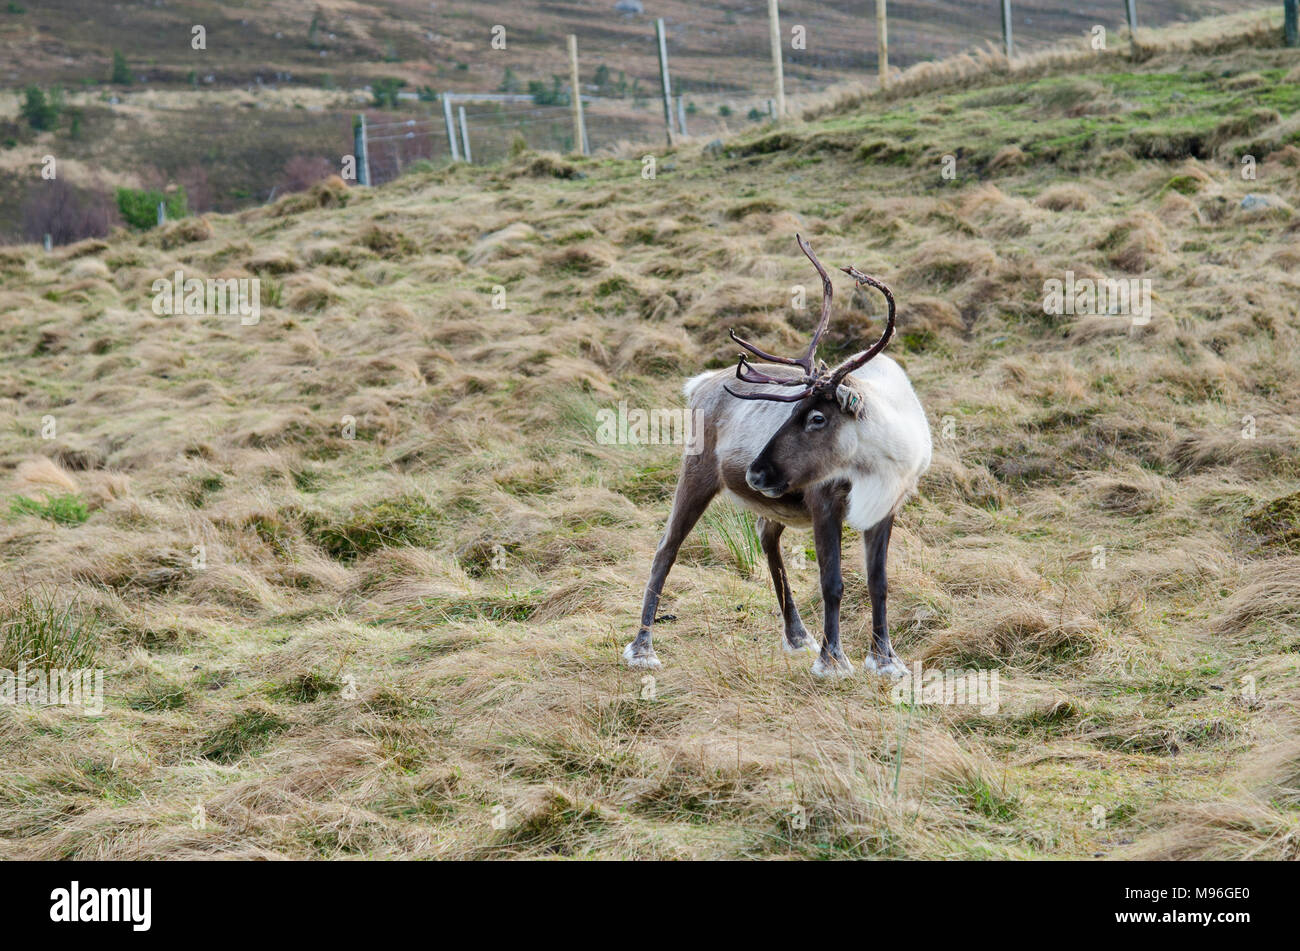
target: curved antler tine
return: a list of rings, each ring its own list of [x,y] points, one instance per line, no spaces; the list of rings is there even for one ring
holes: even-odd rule
[[[833,295],[833,286],[829,276],[810,246],[798,233],[796,238],[800,248],[813,264],[822,280],[823,288],[823,303],[819,322],[805,355],[799,363],[812,375],[814,366],[816,350],[821,338],[828,329]]]
[[[732,340],[761,359],[766,361],[785,365],[796,366],[804,366],[798,360],[769,354],[763,351],[739,337],[735,334],[734,330],[728,330],[729,334]]]
[[[760,384],[768,384],[786,386],[806,386],[809,382],[807,378],[797,379],[790,379],[771,376],[755,369],[750,365],[745,357],[741,354],[736,369],[736,377],[741,381]]]
[[[749,400],[764,400],[784,402],[797,402],[807,397],[812,390],[806,389],[796,394],[784,395],[769,393],[756,393],[748,394],[737,392],[724,384],[724,390],[734,397]]]
[[[855,279],[858,285],[870,285],[881,291],[887,299],[888,305],[887,323],[879,339],[869,348],[859,355],[846,361],[835,370],[832,379],[832,385],[837,385],[848,374],[861,367],[882,351],[894,333],[896,318],[895,300],[887,285],[858,271],[855,267],[848,266],[840,269]]]

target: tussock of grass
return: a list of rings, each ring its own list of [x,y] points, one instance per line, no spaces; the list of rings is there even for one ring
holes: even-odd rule
[[[268,709],[253,707],[241,711],[226,723],[210,733],[203,741],[199,750],[199,755],[221,763],[231,763],[268,745],[275,736],[288,728],[289,724]]]
[[[355,510],[338,519],[332,519],[311,513],[304,515],[303,521],[308,534],[331,557],[346,561],[389,547],[405,545],[433,546],[437,543],[439,513],[423,498],[412,495],[389,500],[383,500]]]
[[[756,528],[756,521],[752,513],[729,504],[721,503],[710,507],[705,513],[703,521],[707,535],[716,536],[732,565],[741,577],[747,578],[751,576],[764,557]]]
[[[101,635],[99,619],[95,612],[74,601],[66,601],[52,588],[25,591],[0,601],[0,669],[15,670],[24,663],[31,669],[91,669],[94,665]]]

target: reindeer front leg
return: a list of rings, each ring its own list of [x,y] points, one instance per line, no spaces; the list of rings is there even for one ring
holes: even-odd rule
[[[809,502],[812,510],[815,549],[817,554],[824,607],[824,639],[821,651],[812,668],[813,674],[820,677],[844,677],[852,675],[854,668],[840,647],[839,620],[843,588],[841,568],[841,551],[843,520],[847,493],[847,487],[840,485],[819,488],[810,494]]]
[[[816,653],[819,647],[803,625],[791,591],[780,547],[780,539],[785,528],[781,523],[759,518],[758,525],[760,540],[768,561],[769,568],[783,617],[784,633],[782,642],[785,652],[792,653],[806,650]]]
[[[906,666],[892,647],[888,630],[886,606],[887,587],[886,560],[894,516],[891,514],[863,534],[868,585],[872,609],[872,645],[863,662],[864,669],[892,678],[897,678],[907,675]]]

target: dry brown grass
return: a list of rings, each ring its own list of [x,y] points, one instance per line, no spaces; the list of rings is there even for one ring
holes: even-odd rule
[[[1242,182],[1232,161],[1099,156],[1083,170],[1027,160],[942,183],[933,169],[860,156],[875,131],[795,126],[790,148],[724,158],[681,149],[646,181],[638,161],[521,157],[513,166],[416,174],[374,192],[327,185],[261,209],[47,254],[29,246],[0,253],[0,328],[10,345],[0,363],[0,549],[8,569],[3,594],[46,583],[94,615],[108,698],[102,718],[60,709],[0,708],[0,853],[7,857],[1087,857],[1285,857],[1293,855],[1300,572],[1289,531],[1257,514],[1296,489],[1300,443],[1294,231],[1281,216],[1248,222],[1231,210],[1252,190],[1300,204],[1300,184],[1285,161],[1261,162],[1262,181]],[[891,352],[905,364],[932,419],[936,462],[895,529],[890,604],[899,652],[930,667],[996,670],[1001,706],[901,705],[870,678],[825,685],[779,649],[779,621],[764,569],[736,558],[721,519],[694,533],[668,583],[654,680],[619,665],[675,480],[678,448],[597,442],[597,409],[678,406],[684,376],[734,359],[728,327],[786,347],[808,332],[814,312],[791,310],[790,288],[810,278],[793,245],[799,228],[828,263],[853,263],[895,285],[903,319]],[[153,315],[150,284],[179,267],[191,276],[260,275],[262,322]],[[1042,281],[1072,269],[1080,277],[1147,276],[1157,294],[1153,321],[1044,314]],[[845,641],[853,655],[865,650],[870,608],[855,545],[846,559]],[[841,289],[833,348],[846,349],[879,327],[879,301]],[[1245,74],[1275,69],[1277,52],[1225,47],[1187,65]],[[70,524],[10,504],[13,498],[80,497],[89,517]],[[821,629],[813,563],[791,573],[809,627]],[[1005,144],[988,125],[970,140],[992,158]],[[918,96],[908,105],[941,116],[945,95]],[[1185,193],[1163,187],[1176,174],[1197,180]],[[863,125],[900,120],[886,105]]]

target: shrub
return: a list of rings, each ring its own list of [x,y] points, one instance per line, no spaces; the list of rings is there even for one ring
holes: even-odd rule
[[[296,192],[305,191],[334,173],[334,168],[330,161],[320,156],[297,155],[291,158],[285,163],[281,187],[284,192]]]
[[[184,217],[188,211],[188,201],[184,187],[178,187],[171,195],[156,189],[135,189],[120,187],[115,190],[118,209],[123,219],[134,228],[145,230],[157,225],[157,207],[160,203],[164,204],[168,220]]]
[[[536,105],[568,105],[571,97],[562,87],[561,77],[553,76],[549,89],[543,81],[533,80],[528,83],[528,93]]]
[[[378,108],[398,108],[398,91],[407,84],[405,80],[391,77],[385,77],[375,80],[372,84],[372,94],[374,105]]]
[[[52,90],[48,96],[37,86],[31,85],[24,90],[24,101],[21,107],[21,114],[34,131],[46,131],[55,128],[62,108],[62,97],[59,90]]]
[[[110,79],[111,83],[122,85],[128,85],[132,83],[133,79],[129,66],[124,55],[119,50],[114,50],[112,58],[112,69]]]
[[[61,179],[34,182],[22,207],[22,227],[25,241],[40,242],[47,233],[55,245],[69,244],[86,238],[106,236],[116,220],[116,211],[107,194],[91,190],[78,191]]]

